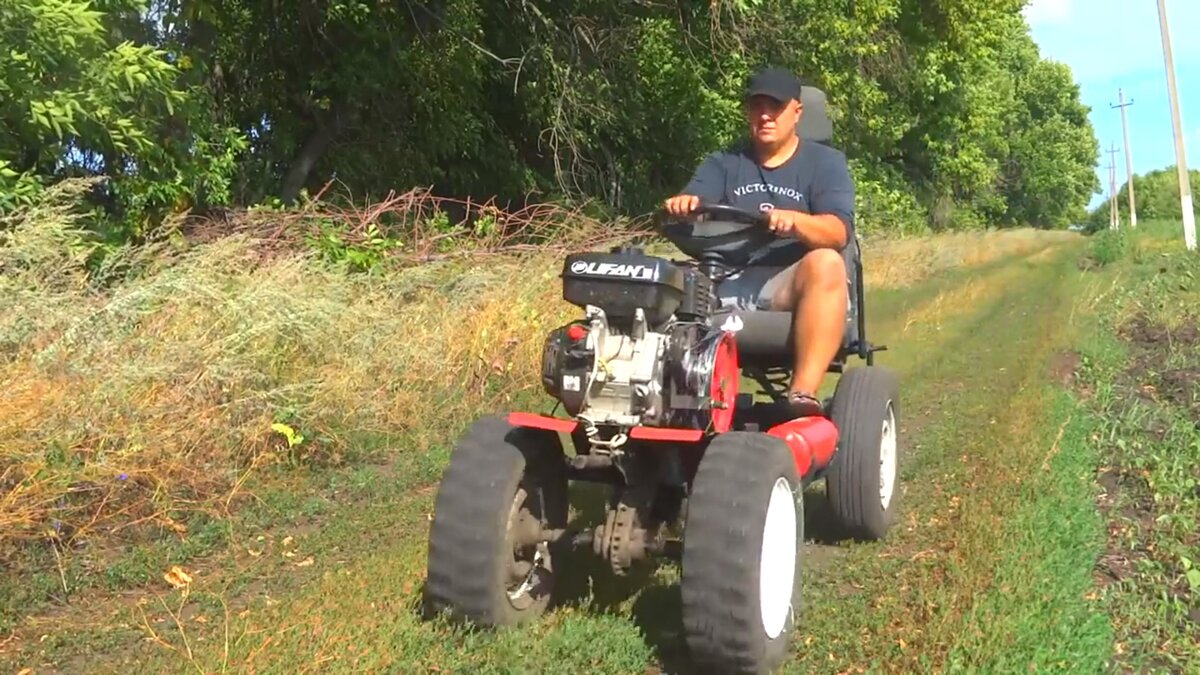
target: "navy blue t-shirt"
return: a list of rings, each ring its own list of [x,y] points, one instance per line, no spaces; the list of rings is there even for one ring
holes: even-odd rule
[[[831,214],[838,216],[846,226],[847,242],[852,242],[854,235],[855,190],[845,155],[837,149],[812,141],[804,140],[792,157],[778,167],[772,168],[763,167],[756,161],[748,144],[740,144],[730,149],[712,153],[704,159],[681,194],[697,195],[702,202],[725,204],[752,211],[766,211],[776,208],[800,211],[816,215]],[[759,260],[758,264],[786,266],[800,259],[809,249],[802,242],[789,235],[783,235],[778,242],[769,247],[769,256]]]

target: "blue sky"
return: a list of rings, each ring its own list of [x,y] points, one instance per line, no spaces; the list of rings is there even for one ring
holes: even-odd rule
[[[1118,167],[1118,187],[1125,182],[1125,162],[1119,110],[1108,107],[1118,102],[1118,87],[1125,90],[1126,100],[1133,99],[1134,104],[1126,109],[1135,174],[1175,164],[1171,119],[1156,0],[1030,0],[1025,10],[1031,33],[1045,57],[1070,65],[1081,88],[1083,103],[1091,108],[1090,117],[1103,150],[1115,144],[1121,152],[1114,157]],[[1200,0],[1166,0],[1177,84],[1189,169],[1200,169],[1200,40],[1194,39],[1194,31],[1200,24]],[[1106,190],[1108,155],[1102,152],[1097,172]],[[1091,205],[1100,203],[1104,196],[1096,194]]]

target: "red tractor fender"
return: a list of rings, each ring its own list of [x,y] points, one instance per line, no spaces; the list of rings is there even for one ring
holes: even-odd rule
[[[815,416],[796,419],[772,427],[765,433],[783,440],[790,450],[798,472],[802,478],[806,478],[812,473],[828,467],[835,453],[840,432],[832,421],[824,417]],[[665,428],[657,427],[636,427],[630,430],[630,437],[641,440],[691,443],[701,441],[706,432],[696,429]],[[579,426],[577,421],[529,413],[513,412],[508,415],[508,422],[515,426],[536,428],[551,431],[571,433]]]
[[[515,427],[524,427],[566,433],[572,433],[579,424],[576,420],[557,418],[533,413],[519,412],[510,412],[507,416],[508,423]]]
[[[798,472],[802,478],[808,477],[810,473],[825,469],[830,463],[835,453],[839,436],[839,431],[832,421],[825,417],[814,416],[796,419],[775,426],[767,431],[768,435],[782,439],[790,449]]]
[[[703,430],[697,429],[662,427],[650,427],[640,426],[632,428],[629,432],[629,437],[638,440],[693,443],[702,440],[705,434]],[[575,420],[551,417],[534,413],[518,412],[510,412],[507,416],[508,423],[516,427],[524,427],[566,433],[573,433],[580,423]]]

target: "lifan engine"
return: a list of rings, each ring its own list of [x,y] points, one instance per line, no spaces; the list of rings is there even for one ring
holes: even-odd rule
[[[553,330],[545,342],[542,373],[543,385],[591,435],[604,426],[622,431],[639,426],[727,430],[733,409],[738,377],[736,357],[731,337],[723,328],[708,325],[714,302],[711,279],[693,267],[681,267],[664,258],[648,256],[639,248],[623,247],[608,253],[575,254],[565,260],[562,274],[564,299],[585,310],[584,318]]]

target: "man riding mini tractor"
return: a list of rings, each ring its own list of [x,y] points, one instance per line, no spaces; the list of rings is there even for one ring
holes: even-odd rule
[[[800,563],[804,534],[804,487],[824,477],[833,525],[847,536],[867,540],[884,538],[894,519],[898,455],[896,418],[898,383],[890,372],[874,365],[874,348],[865,337],[861,256],[850,227],[837,251],[844,266],[845,321],[839,321],[840,345],[818,374],[842,373],[830,400],[815,401],[817,386],[797,345],[809,349],[818,339],[805,323],[805,301],[778,290],[780,278],[802,293],[807,272],[803,260],[774,267],[761,256],[788,238],[778,236],[801,221],[770,198],[822,200],[831,183],[820,174],[791,189],[774,187],[824,154],[832,134],[822,91],[792,83],[791,75],[770,69],[752,79],[746,107],[759,158],[773,146],[784,159],[756,163],[764,209],[709,203],[716,192],[754,193],[736,184],[746,166],[729,165],[730,154],[715,153],[697,172],[684,197],[669,199],[662,233],[692,260],[674,262],[631,247],[569,255],[562,268],[563,298],[584,310],[584,317],[552,331],[545,342],[541,383],[568,417],[519,412],[479,419],[455,449],[440,486],[430,535],[426,589],[427,608],[484,626],[512,626],[539,616],[549,606],[563,546],[590,547],[621,575],[637,561],[660,555],[680,561],[683,635],[696,668],[724,672],[767,672],[786,657],[800,596]],[[570,481],[599,482],[613,486],[603,523],[580,531],[568,522]],[[758,402],[739,390],[743,376],[752,378],[773,402]],[[754,278],[767,280],[748,303],[732,299]],[[850,354],[867,361],[865,367],[845,369]],[[570,436],[573,454],[565,453],[563,436]],[[725,161],[724,174],[711,170]]]

